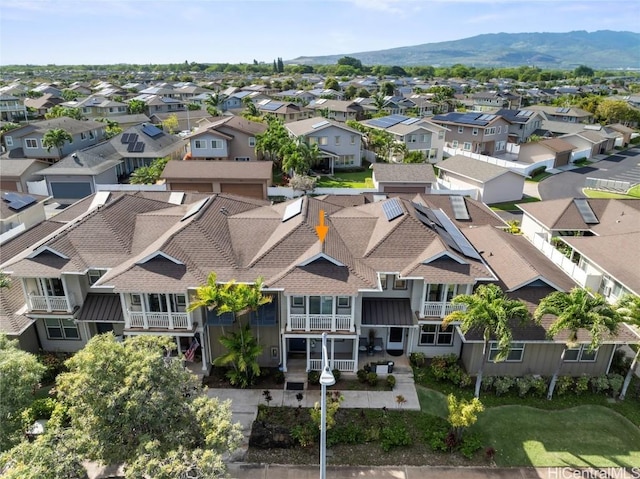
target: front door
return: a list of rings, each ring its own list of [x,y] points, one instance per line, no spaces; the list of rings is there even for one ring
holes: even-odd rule
[[[386,350],[404,350],[404,328],[391,327],[389,330]]]

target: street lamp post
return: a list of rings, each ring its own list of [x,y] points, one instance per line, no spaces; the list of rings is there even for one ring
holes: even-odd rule
[[[335,384],[335,378],[329,366],[326,343],[327,337],[327,332],[322,333],[322,360],[323,368],[320,376],[321,392],[321,422],[320,427],[321,431],[320,442],[320,479],[326,479],[326,410],[327,406],[326,391],[327,386],[331,386]]]

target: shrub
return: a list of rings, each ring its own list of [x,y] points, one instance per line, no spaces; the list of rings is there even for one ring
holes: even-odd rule
[[[441,380],[449,379],[450,369],[457,366],[458,357],[454,354],[449,355],[436,356],[432,358],[430,368],[433,374],[436,379]]]
[[[604,393],[608,391],[610,386],[609,384],[609,380],[606,375],[602,375],[595,377],[591,378],[591,385],[593,393]]]
[[[536,176],[545,172],[546,170],[546,166],[544,166],[531,170],[529,174],[532,178]]]
[[[611,395],[615,398],[621,390],[624,380],[623,376],[619,374],[612,374],[608,376],[609,384],[611,391]]]
[[[426,357],[424,353],[420,352],[412,352],[409,357],[410,363],[412,366],[417,367],[423,367],[426,363]]]
[[[470,434],[463,436],[460,446],[460,453],[468,459],[472,459],[476,452],[482,448],[482,441],[481,437],[477,434]]]
[[[483,376],[481,384],[482,389],[485,391],[490,391],[493,385],[496,378],[493,376]]]
[[[589,377],[585,375],[581,375],[583,376],[578,377],[575,382],[575,391],[576,395],[580,395],[588,390],[589,381]]]
[[[457,386],[462,387],[466,387],[470,385],[472,381],[470,376],[465,370],[457,364],[453,364],[455,365],[450,366],[447,373],[447,379],[452,383]]]
[[[67,353],[45,352],[38,353],[38,359],[46,368],[44,375],[42,377],[41,382],[46,385],[54,383],[57,376],[61,373],[68,371],[64,363],[71,355]]]
[[[386,384],[390,391],[394,389],[396,382],[396,377],[390,374],[386,377]]]
[[[625,375],[630,367],[631,365],[632,359],[626,356],[625,352],[620,349],[615,351],[611,364],[610,371],[615,374]]]
[[[516,379],[516,384],[518,391],[518,395],[521,397],[525,397],[531,388],[533,384],[533,377],[530,375],[525,375],[527,376],[520,377]]]
[[[411,445],[411,438],[405,426],[401,424],[396,424],[382,428],[381,435],[381,446],[384,451],[387,452],[396,447],[407,446]]]
[[[545,396],[548,389],[548,385],[546,379],[541,376],[534,376],[532,379],[532,391],[535,396],[540,397]]]
[[[366,381],[370,386],[374,387],[377,385],[378,381],[378,377],[377,373],[373,372],[369,372],[366,376]]]
[[[358,424],[348,423],[343,425],[338,425],[338,424],[327,432],[327,445],[332,446],[340,444],[358,444],[363,442],[363,433]]]
[[[368,382],[367,381],[367,371],[366,371],[363,369],[359,369],[356,374],[358,380],[362,383]]]
[[[560,396],[565,395],[571,389],[574,384],[573,378],[570,376],[560,376],[557,381],[555,389],[555,393]]]
[[[333,369],[332,372],[333,375],[336,382],[340,380],[341,375],[341,371],[337,369]]]
[[[276,384],[284,384],[285,380],[285,375],[283,371],[282,371],[279,370],[274,373],[274,380]]]
[[[494,381],[494,386],[496,395],[500,396],[501,395],[507,393],[515,383],[514,378],[507,376],[502,376],[500,377],[496,377]]]
[[[320,372],[318,371],[309,371],[308,374],[308,380],[309,384],[315,385],[319,385],[320,376]]]
[[[307,447],[315,443],[316,435],[316,430],[312,422],[308,422],[301,425],[294,426],[291,430],[291,435],[293,439],[297,441],[303,447]]]
[[[57,404],[57,402],[54,398],[48,397],[34,400],[29,408],[22,411],[22,417],[23,425],[25,429],[29,428],[36,420],[43,419],[50,419]]]

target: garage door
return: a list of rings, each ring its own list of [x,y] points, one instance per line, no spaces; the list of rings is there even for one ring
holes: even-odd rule
[[[170,191],[190,191],[195,192],[208,193],[213,191],[212,184],[210,183],[170,183]]]
[[[568,165],[570,159],[571,153],[572,152],[562,152],[564,153],[560,153],[556,154],[555,162],[554,163],[554,167],[565,166],[563,165]]]
[[[88,182],[51,182],[50,185],[52,194],[54,198],[75,199],[83,198],[92,194],[91,184]]]
[[[254,198],[263,198],[263,188],[261,184],[253,184],[231,183],[222,183],[221,186],[221,192],[235,195],[246,196]]]
[[[2,180],[4,181],[0,181],[0,189],[3,191],[17,191],[17,183],[16,181]]]

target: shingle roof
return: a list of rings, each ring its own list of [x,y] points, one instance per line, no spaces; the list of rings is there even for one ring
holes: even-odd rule
[[[398,164],[376,163],[372,166],[377,181],[388,183],[400,182],[403,183],[427,183],[431,184],[437,182],[432,165],[428,163],[418,164]]]
[[[9,335],[17,336],[35,321],[25,316],[22,312],[25,305],[24,295],[22,289],[19,284],[14,284],[9,288],[4,288],[0,297],[0,331]]]
[[[267,180],[272,177],[272,171],[273,163],[270,161],[246,162],[218,161],[195,160],[181,161],[176,160],[168,162],[160,178],[172,181],[186,179],[199,179],[203,180],[216,179],[226,180],[229,179],[250,179]]]
[[[122,159],[112,158],[111,159],[96,155],[89,151],[78,151],[67,156],[58,162],[48,168],[44,169],[40,173],[47,176],[60,176],[89,175],[94,176],[113,168],[124,161]]]
[[[467,157],[463,155],[456,155],[438,163],[438,168],[442,170],[484,183],[503,175],[508,174],[513,172],[507,168],[496,165],[486,162]]]

